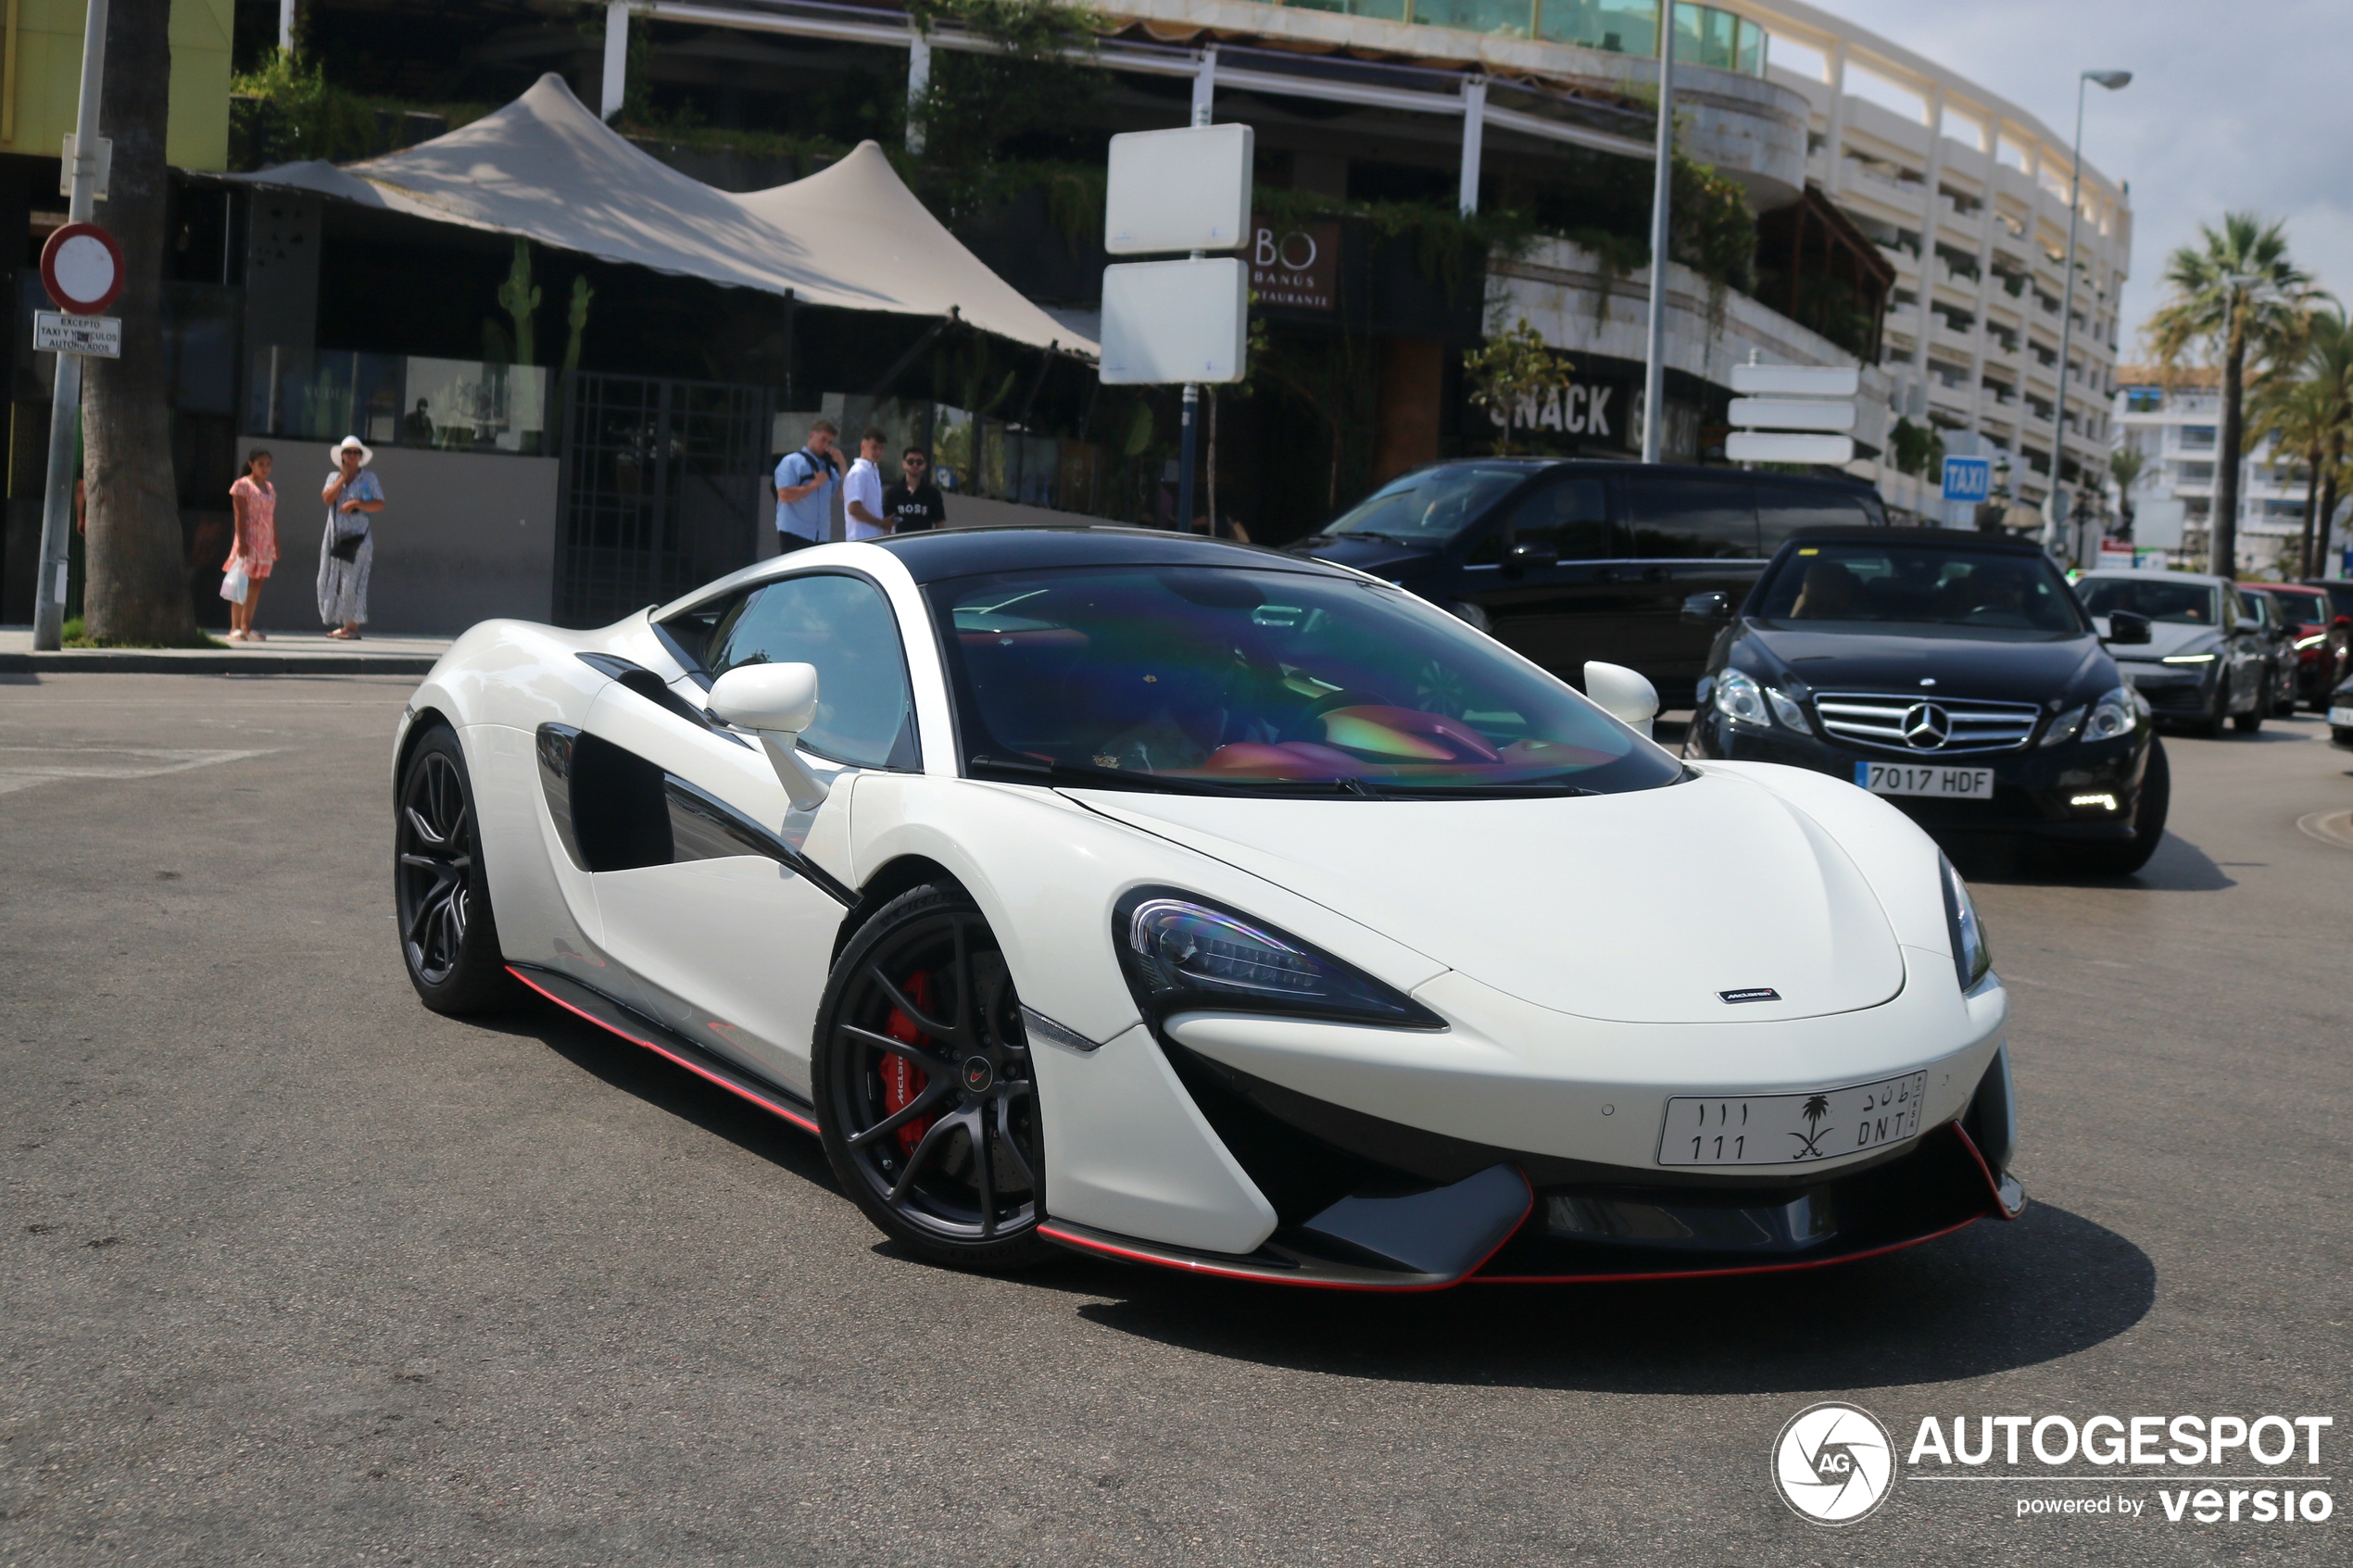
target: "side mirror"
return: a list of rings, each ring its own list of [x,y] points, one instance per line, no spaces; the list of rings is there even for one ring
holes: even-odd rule
[[[1661,705],[1655,688],[1648,679],[1623,665],[1590,660],[1584,670],[1586,696],[1602,709],[1648,738],[1653,734],[1653,723]]]
[[[1730,621],[1734,611],[1728,595],[1722,592],[1706,592],[1689,596],[1683,601],[1680,617],[1684,623],[1715,625]]]
[[[1531,543],[1514,544],[1504,552],[1504,566],[1507,574],[1516,576],[1531,566],[1550,567],[1557,562],[1556,551],[1548,546]]]
[[[2147,616],[2135,612],[2119,609],[2108,614],[2109,631],[2104,641],[2112,645],[2145,645],[2151,642],[2151,621]]]
[[[705,706],[720,721],[755,734],[792,805],[801,810],[813,809],[826,799],[829,787],[812,774],[796,751],[798,736],[814,721],[820,695],[816,668],[807,663],[742,665],[723,673],[712,684]]]

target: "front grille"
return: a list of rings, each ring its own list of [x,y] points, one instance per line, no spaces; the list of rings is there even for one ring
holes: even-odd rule
[[[1815,697],[1815,711],[1824,732],[1834,739],[1898,752],[1944,755],[2015,750],[2026,746],[2034,732],[2040,711],[2035,705],[1910,695],[1826,693]]]

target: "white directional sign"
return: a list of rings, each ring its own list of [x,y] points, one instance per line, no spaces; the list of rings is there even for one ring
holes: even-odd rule
[[[1731,367],[1731,383],[1737,395],[1729,406],[1729,420],[1736,428],[1727,438],[1725,455],[1732,462],[1769,462],[1840,466],[1854,460],[1855,447],[1849,433],[1856,423],[1854,399],[1859,388],[1859,371],[1853,368],[1746,365]]]
[[[1224,383],[1244,379],[1246,359],[1248,264],[1240,257],[1212,258],[1117,265],[1104,269],[1101,311],[1100,378],[1104,384]]]
[[[1853,439],[1843,435],[1807,434],[1735,431],[1727,436],[1725,453],[1729,461],[1843,465],[1854,459]]]
[[[1250,241],[1255,132],[1247,124],[1227,123],[1114,135],[1110,140],[1106,186],[1104,246],[1113,255],[1237,250]]]
[[[78,315],[39,310],[34,313],[34,349],[89,357],[120,358],[121,350],[121,320],[117,318]]]
[[[1731,389],[1742,396],[1791,396],[1815,398],[1854,398],[1859,392],[1859,370],[1850,367],[1818,367],[1738,365],[1731,367]]]

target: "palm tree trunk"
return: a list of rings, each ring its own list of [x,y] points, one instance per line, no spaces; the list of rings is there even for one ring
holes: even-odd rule
[[[2246,352],[2245,332],[2234,314],[2229,335],[2223,379],[2223,406],[2213,511],[2209,522],[2208,572],[2229,579],[2235,579],[2235,533],[2240,490],[2241,446],[2243,440],[2243,390]]]
[[[2332,540],[2334,516],[2337,502],[2337,478],[2339,469],[2344,459],[2345,428],[2341,423],[2331,434],[2328,459],[2316,518],[2317,558],[2308,570],[2307,576],[2325,576]]]
[[[2314,525],[2323,447],[2316,438],[2308,447],[2308,491],[2304,513],[2300,550],[2301,576],[2316,575]]]
[[[170,85],[170,0],[113,0],[108,18],[101,119],[114,145],[105,220],[124,253],[125,284],[115,311],[123,321],[121,358],[88,362],[83,413],[88,525],[86,627],[93,640],[184,645],[198,639],[183,560],[168,416],[160,303],[166,200],[165,131]]]

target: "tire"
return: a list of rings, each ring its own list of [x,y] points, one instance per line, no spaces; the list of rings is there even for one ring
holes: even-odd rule
[[[512,980],[506,972],[480,849],[479,822],[459,737],[445,724],[435,723],[417,741],[402,769],[396,800],[395,892],[404,970],[425,1006],[445,1014],[462,1015],[495,1010],[513,1000]]]
[[[960,885],[938,882],[902,893],[874,914],[852,936],[837,960],[818,1010],[812,1054],[812,1089],[824,1148],[838,1180],[875,1225],[909,1251],[925,1260],[963,1269],[995,1271],[1027,1266],[1055,1254],[1036,1231],[1044,1211],[1042,1139],[1035,1082],[1012,979],[982,913]]]
[[[2263,724],[2265,716],[2264,709],[2268,705],[2268,697],[2259,699],[2258,705],[2248,712],[2233,716],[2231,721],[2233,728],[2238,734],[2248,734],[2258,733]]]
[[[2226,676],[2218,678],[2214,696],[2208,709],[2187,726],[2188,733],[2205,738],[2218,738],[2221,735],[2228,715],[2229,687]]]
[[[2141,787],[2133,837],[2128,840],[2070,847],[2066,859],[2070,869],[2086,875],[2126,876],[2139,872],[2161,844],[2170,809],[2170,766],[2161,741],[2153,737]]]

